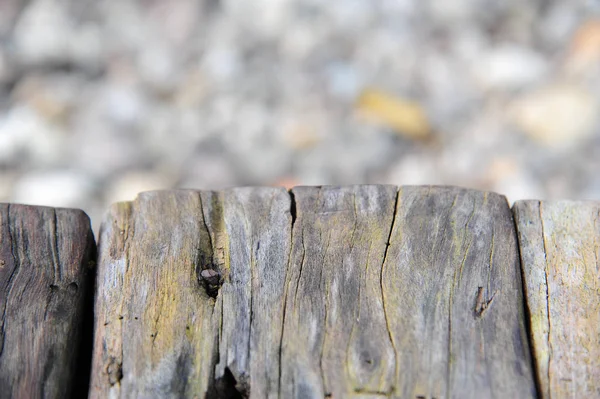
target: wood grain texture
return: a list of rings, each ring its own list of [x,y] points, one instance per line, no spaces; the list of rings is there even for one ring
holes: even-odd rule
[[[211,262],[212,250],[209,236],[205,228],[199,194],[191,191],[165,191],[140,194],[134,203],[119,203],[112,207],[103,223],[100,236],[96,301],[94,352],[90,398],[125,397],[204,397],[212,376],[213,350],[216,335],[212,319],[215,303],[198,281],[198,269]]]
[[[82,334],[84,305],[86,293],[91,288],[93,261],[95,246],[88,217],[82,211],[18,205],[0,204],[0,398],[66,398],[71,394],[75,375],[78,369],[90,367],[84,364],[76,364],[80,339]]]
[[[511,213],[505,198],[499,195],[449,187],[405,187],[400,189],[395,221],[382,271],[382,285],[389,330],[396,353],[394,395],[403,398],[525,398],[535,396],[535,387],[526,332],[517,245]]]
[[[600,261],[600,203],[561,201],[552,202],[528,201],[518,201],[513,208],[517,225],[527,304],[529,309],[532,343],[540,389],[541,398],[600,398]]]
[[[290,266],[286,286],[286,305],[281,364],[281,398],[311,398],[386,395],[391,392],[394,381],[395,354],[387,329],[381,289],[381,267],[393,218],[397,189],[392,186],[355,186],[351,187],[299,187],[293,189],[297,217],[294,225]]]
[[[221,201],[215,201],[213,192],[210,202],[204,192],[202,197],[206,212],[215,214],[215,204],[222,208],[222,219],[213,217],[209,219],[208,227],[214,237],[220,235],[226,237],[225,243],[216,247],[226,246],[226,264],[223,284],[217,298],[217,306],[220,310],[219,331],[219,356],[215,376],[216,380],[223,379],[228,372],[235,380],[235,388],[243,397],[264,398],[277,398],[279,393],[280,347],[283,326],[285,281],[290,249],[291,225],[291,202],[288,193],[283,188],[242,188],[229,190],[220,195]],[[217,220],[224,220],[220,228],[215,225]],[[225,395],[221,387],[221,396]]]
[[[216,192],[178,191],[144,193],[134,202],[115,205],[105,219],[100,239],[93,370],[91,397],[301,398],[394,398],[535,397],[535,387],[526,332],[516,238],[510,210],[503,196],[453,188],[437,187],[404,187],[399,192],[395,186],[354,186],[346,187],[296,187],[289,193],[279,188],[239,188]]]
[[[279,351],[283,312],[282,300],[291,229],[290,198],[284,189],[250,188],[216,192],[170,191],[143,193],[132,203],[114,205],[103,223],[100,246],[91,397],[233,397],[248,393],[251,384],[253,393],[263,398],[278,394]]]

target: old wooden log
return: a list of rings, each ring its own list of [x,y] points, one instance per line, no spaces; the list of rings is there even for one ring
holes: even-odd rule
[[[600,202],[561,202],[520,201],[515,204],[514,209],[519,238],[526,296],[530,318],[532,344],[542,398],[600,398]]]
[[[104,222],[101,233],[96,301],[94,354],[91,397],[179,397],[358,398],[535,397],[535,388],[525,324],[516,238],[511,214],[504,196],[446,187],[355,186],[351,187],[300,187],[288,192],[274,188],[248,188],[214,192],[174,191],[144,193],[134,202],[114,205]]]
[[[78,349],[83,333],[83,308],[87,292],[91,289],[91,279],[95,246],[88,217],[82,211],[17,205],[0,204],[0,398],[68,398],[75,383],[74,378],[78,370],[84,370],[81,378],[86,379],[90,368],[78,356]]]

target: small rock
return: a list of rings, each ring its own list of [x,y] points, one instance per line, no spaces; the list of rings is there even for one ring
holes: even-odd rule
[[[52,74],[41,76],[35,75],[27,76],[19,82],[12,94],[13,100],[26,104],[30,107],[47,122],[54,124],[64,124],[73,110],[79,103],[82,83],[81,79],[74,75],[58,74]]]
[[[138,87],[134,85],[124,84],[115,84],[107,87],[100,98],[104,108],[105,116],[112,122],[122,126],[130,126],[136,124],[143,118],[146,111],[146,105],[145,98]]]
[[[24,176],[18,181],[14,187],[13,193],[11,201],[21,203],[58,207],[70,207],[81,208],[90,202],[94,188],[88,177],[73,171],[66,170],[62,171],[52,171],[34,172]]]
[[[557,50],[562,49],[565,38],[570,36],[580,21],[580,17],[578,13],[577,7],[573,7],[573,4],[568,2],[553,2],[548,4],[549,9],[542,18],[537,25],[539,32],[539,38],[548,46]]]
[[[186,164],[183,170],[183,179],[179,182],[178,187],[192,189],[217,189],[232,186],[240,183],[236,179],[231,163],[226,160],[223,156],[204,154],[199,154]]]
[[[531,138],[543,144],[554,147],[575,145],[593,134],[596,120],[597,105],[593,96],[585,90],[576,86],[566,85],[551,85],[527,94],[513,103],[509,111],[515,124],[526,134]]]
[[[180,74],[177,69],[176,60],[176,56],[172,53],[168,47],[157,44],[150,44],[143,48],[138,57],[137,62],[138,70],[143,81],[155,90],[162,92],[171,92],[177,85]]]
[[[48,0],[38,0],[30,2],[15,27],[14,38],[16,53],[20,60],[26,64],[41,65],[45,63],[59,63],[69,58],[69,43],[71,38],[67,11],[60,1]]]
[[[32,160],[38,166],[53,164],[61,158],[63,142],[64,137],[58,129],[53,126],[48,124],[35,112],[30,108],[26,106],[12,108],[5,117],[0,118],[0,162],[5,163],[14,163],[18,161],[21,165],[26,161]]]
[[[346,63],[334,63],[326,69],[329,88],[329,92],[335,96],[343,100],[350,100],[354,98],[358,95],[361,84],[358,72],[353,65]]]
[[[500,157],[492,160],[489,164],[484,177],[485,181],[485,188],[505,195],[511,204],[515,201],[525,199],[529,199],[544,198],[543,192],[537,179],[532,178],[518,161],[511,157]]]
[[[241,69],[241,63],[235,47],[222,44],[208,49],[203,58],[202,63],[205,72],[211,77],[219,82],[224,82],[232,79],[238,74]]]
[[[546,75],[548,68],[547,61],[539,54],[530,49],[514,45],[506,45],[492,50],[481,56],[475,61],[473,66],[475,78],[482,87],[486,89],[505,90],[517,89],[540,81]]]
[[[425,157],[423,153],[418,155],[409,155],[404,157],[391,167],[386,178],[387,181],[399,184],[406,185],[436,184],[440,184],[444,182],[442,177],[439,173],[435,159],[431,157]]]
[[[132,171],[116,177],[112,183],[106,190],[106,197],[105,199],[108,204],[123,201],[130,201],[135,199],[138,193],[148,191],[173,188],[170,179],[156,173],[140,171]]]

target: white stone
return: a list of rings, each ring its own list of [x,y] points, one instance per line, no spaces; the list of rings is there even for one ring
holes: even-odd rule
[[[14,32],[14,41],[17,53],[23,62],[35,64],[61,61],[69,57],[69,42],[71,38],[69,26],[69,21],[62,3],[54,0],[35,0],[30,3],[17,23]]]
[[[223,82],[234,78],[239,72],[241,67],[239,57],[234,47],[227,45],[220,45],[210,48],[204,55],[202,61],[202,65],[207,74],[218,81]]]
[[[156,173],[141,171],[130,171],[118,176],[110,185],[106,190],[105,201],[108,204],[123,201],[130,201],[135,199],[138,193],[148,191],[172,188],[172,180]]]
[[[90,202],[90,198],[93,190],[93,185],[86,176],[80,174],[74,171],[64,170],[57,170],[53,171],[47,171],[33,172],[24,176],[18,181],[14,187],[11,202],[58,207],[72,207],[79,208],[83,207]]]
[[[346,63],[337,63],[330,66],[327,70],[328,84],[330,93],[341,99],[348,100],[354,100],[358,95],[362,87],[362,82],[357,70],[353,65]]]
[[[145,97],[136,86],[125,84],[114,84],[106,87],[98,100],[102,102],[105,114],[111,121],[120,125],[132,125],[138,122],[144,117],[146,109]]]
[[[8,114],[0,120],[0,160],[7,162],[18,162],[22,156],[31,158],[35,164],[41,166],[51,164],[57,161],[61,156],[61,150],[63,142],[63,137],[60,131],[51,125],[44,122],[42,118],[28,107],[17,107],[10,110]]]
[[[180,74],[176,67],[176,56],[171,52],[171,48],[164,45],[150,43],[142,49],[137,59],[138,70],[142,79],[152,87],[159,90],[172,90],[176,85]]]
[[[443,178],[439,172],[434,158],[422,156],[425,154],[409,155],[404,157],[390,168],[387,178],[389,182],[393,184],[404,185],[441,184],[445,183]]]
[[[531,138],[541,143],[554,147],[560,147],[564,149],[581,142],[592,135],[598,119],[597,114],[597,101],[589,92],[579,87],[570,85],[551,85],[526,94],[511,105],[509,112],[515,124],[526,134]]]
[[[472,69],[477,82],[485,89],[508,90],[517,89],[541,81],[545,76],[548,70],[548,64],[542,55],[537,53],[530,49],[514,45],[504,45],[488,52],[473,60]]]

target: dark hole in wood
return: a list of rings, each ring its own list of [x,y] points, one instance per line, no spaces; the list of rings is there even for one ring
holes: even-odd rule
[[[200,276],[201,283],[204,287],[206,291],[207,295],[213,298],[216,298],[218,294],[218,290],[219,290],[222,284],[222,276],[216,271],[212,269],[205,269],[201,271]]]
[[[237,381],[229,368],[225,368],[223,377],[215,380],[213,386],[209,388],[206,399],[247,399],[249,396],[249,390],[247,389],[240,388]]]

